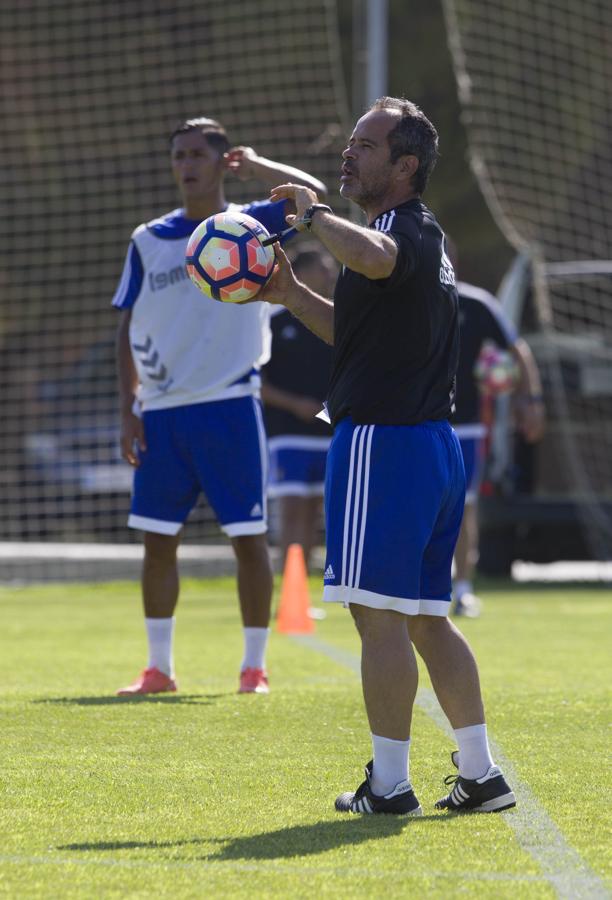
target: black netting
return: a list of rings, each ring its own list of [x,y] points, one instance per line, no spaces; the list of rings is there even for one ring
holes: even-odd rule
[[[233,144],[249,144],[263,155],[307,170],[328,183],[335,205],[339,155],[346,132],[346,107],[340,69],[335,3],[330,0],[302,0],[298,5],[275,0],[247,0],[217,5],[194,0],[68,0],[21,0],[3,5],[0,14],[0,63],[2,79],[2,184],[0,192],[3,259],[0,274],[0,357],[3,373],[2,406],[0,540],[91,541],[135,540],[126,527],[130,474],[118,458],[113,341],[117,318],[110,305],[133,227],[179,205],[169,172],[167,134],[184,119],[202,114],[222,120]],[[199,541],[219,535],[209,511],[203,503],[186,538]],[[228,199],[246,201],[266,194],[260,185],[227,181]]]

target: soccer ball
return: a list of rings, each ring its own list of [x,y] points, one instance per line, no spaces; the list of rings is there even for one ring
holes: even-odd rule
[[[480,390],[486,396],[495,397],[511,392],[516,386],[519,375],[518,367],[512,354],[500,348],[492,341],[484,341],[474,368],[474,374]]]
[[[234,303],[251,299],[268,280],[274,267],[275,257],[273,246],[263,246],[262,241],[269,237],[269,233],[262,224],[249,215],[236,211],[215,214],[202,221],[193,232],[188,242],[186,252],[186,267],[191,280],[206,295],[215,300]]]

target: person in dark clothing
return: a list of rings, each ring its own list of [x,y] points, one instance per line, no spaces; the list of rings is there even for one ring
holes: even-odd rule
[[[307,568],[310,563],[311,551],[316,542],[322,509],[327,451],[331,440],[330,426],[317,417],[326,396],[332,361],[332,350],[287,310],[277,307],[271,318],[272,344],[270,361],[263,367],[261,396],[264,403],[264,415],[270,453],[270,471],[268,497],[277,505],[278,535],[283,565],[288,546],[296,542],[302,546]],[[332,293],[337,274],[337,265],[329,253],[315,245],[300,249],[292,260],[292,268],[297,277],[318,294]],[[273,523],[275,518],[271,512],[270,517]]]
[[[435,805],[446,810],[498,811],[515,805],[515,796],[491,758],[476,661],[465,639],[448,618],[451,595],[451,563],[464,505],[465,480],[460,445],[448,421],[452,411],[459,346],[458,304],[453,267],[447,255],[443,231],[421,198],[437,156],[438,134],[421,110],[407,99],[383,97],[357,121],[342,157],[340,194],[362,207],[368,226],[353,224],[319,203],[313,191],[288,183],[272,189],[271,199],[293,199],[297,211],[286,222],[311,231],[342,265],[333,301],[316,294],[295,278],[284,252],[277,248],[278,269],[257,298],[283,305],[334,348],[334,362],[326,404],[334,431],[327,464],[325,496],[327,540],[324,600],[341,602],[351,610],[362,642],[362,682],[374,753],[361,786],[336,798],[336,809],[343,812],[418,815],[422,810],[410,783],[408,768],[412,711],[419,676],[413,646],[424,660],[439,701],[454,730],[460,748],[453,758],[460,769],[453,789]]]
[[[466,498],[463,519],[455,552],[454,599],[453,614],[457,616],[478,617],[483,601],[474,593],[473,576],[478,556],[479,531],[477,502],[486,456],[486,447],[490,432],[495,397],[503,393],[513,392],[515,414],[518,428],[529,443],[540,440],[544,431],[544,410],[541,383],[536,362],[527,343],[518,336],[514,327],[504,314],[496,297],[479,287],[459,281],[457,285],[461,336],[457,383],[456,409],[451,421],[460,442],[466,474]]]

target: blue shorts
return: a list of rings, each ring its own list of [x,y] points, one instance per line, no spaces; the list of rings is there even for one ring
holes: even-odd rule
[[[265,486],[267,479],[267,452],[261,407],[257,398],[248,396],[227,400],[202,403],[146,412],[143,417],[147,448],[135,473],[129,526],[149,532],[171,535],[177,535],[203,490],[223,530],[230,538],[267,532]]]
[[[327,453],[332,437],[301,436],[297,435],[284,435],[271,437],[269,441],[270,459],[270,478],[268,492],[269,497],[294,496],[310,497],[323,496]]]
[[[478,424],[471,425],[456,425],[455,430],[459,440],[463,457],[466,477],[466,502],[472,503],[476,501],[482,480],[485,460],[485,441],[487,430],[485,424]]]
[[[392,610],[409,615],[447,615],[451,596],[451,564],[463,513],[465,486],[463,462],[458,440],[448,422],[428,422],[413,426],[354,425],[348,416],[336,426],[328,457],[325,493],[327,552],[324,580],[324,600]]]

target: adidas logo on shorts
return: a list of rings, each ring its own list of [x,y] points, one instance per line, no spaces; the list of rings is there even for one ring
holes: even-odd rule
[[[324,573],[324,580],[333,580],[335,579],[335,575],[332,567],[330,563],[326,569]]]
[[[257,503],[256,503],[252,508],[250,512],[250,517],[262,516],[262,509],[261,504]]]

